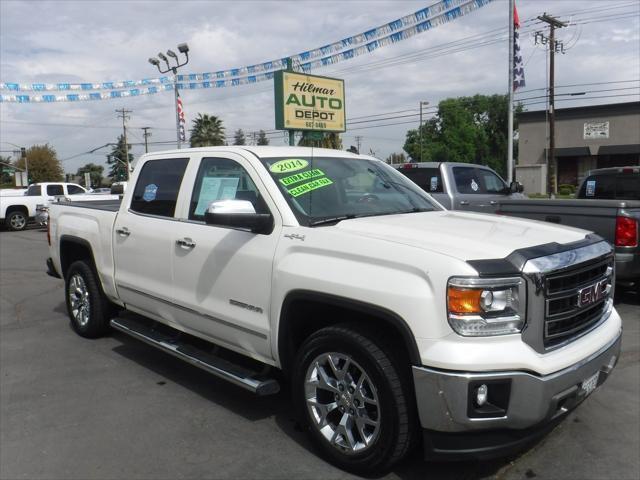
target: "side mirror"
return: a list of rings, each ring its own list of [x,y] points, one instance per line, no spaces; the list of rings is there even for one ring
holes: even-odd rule
[[[269,234],[273,229],[273,218],[271,214],[258,214],[250,200],[225,200],[215,201],[210,203],[205,214],[205,224],[252,231],[252,233]]]
[[[516,181],[512,181],[514,182],[511,182],[509,189],[511,193],[522,193],[524,189],[523,185],[520,183]]]

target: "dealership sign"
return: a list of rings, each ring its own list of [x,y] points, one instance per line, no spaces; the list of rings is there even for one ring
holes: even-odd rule
[[[276,129],[291,130],[306,130],[328,132],[344,132],[346,128],[344,84],[343,80],[287,71],[279,71],[274,73],[275,94]]]

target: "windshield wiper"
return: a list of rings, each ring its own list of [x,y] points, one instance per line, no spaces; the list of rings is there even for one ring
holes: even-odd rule
[[[309,223],[310,227],[319,225],[337,223],[343,220],[356,218],[356,215],[352,214],[347,215],[339,216],[334,217],[326,218],[319,220],[314,221]]]

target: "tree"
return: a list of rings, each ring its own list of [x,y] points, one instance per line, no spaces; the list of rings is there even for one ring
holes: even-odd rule
[[[474,95],[476,96],[447,99],[439,102],[437,115],[422,124],[422,139],[417,129],[407,131],[404,149],[414,161],[443,161],[485,164],[504,175],[506,169],[507,147],[507,113],[508,101],[506,95]],[[516,113],[522,110],[520,104],[516,109]]]
[[[42,145],[34,145],[26,150],[26,158],[28,166],[29,183],[45,182],[50,181],[59,181],[63,180],[64,172],[60,162],[54,149],[48,144]],[[25,160],[21,157],[15,164],[18,169],[25,170]]]
[[[131,147],[128,143],[125,151],[124,135],[119,135],[117,143],[109,154],[107,154],[107,162],[110,166],[109,176],[113,182],[120,181],[126,181],[128,178],[126,166],[127,160],[127,156],[130,164],[133,160],[133,155],[129,151]]]
[[[406,163],[407,161],[406,155],[403,153],[392,153],[387,157],[386,162],[393,165],[394,164]]]
[[[101,186],[103,176],[104,168],[102,165],[97,165],[93,163],[88,163],[81,167],[77,171],[76,176],[80,177],[80,183],[86,187],[89,188],[93,186],[97,187]],[[91,185],[84,185],[84,177],[85,173],[89,173]]]
[[[258,135],[257,144],[258,145],[269,145],[269,139],[268,139],[264,130],[260,130]]]
[[[237,129],[234,135],[234,141],[233,145],[244,145],[246,144],[246,140],[245,135],[242,129]]]
[[[1,171],[0,180],[0,187],[8,187],[12,188],[15,184],[13,167],[15,166],[15,162],[11,161],[11,157],[4,157],[0,155],[0,173]]]
[[[225,129],[222,123],[222,120],[215,116],[211,115],[198,113],[198,117],[193,120],[193,128],[191,129],[190,144],[191,147],[214,146],[225,145],[225,138],[224,133]]]
[[[341,150],[343,149],[342,141],[340,135],[334,132],[324,133],[322,140],[315,140],[305,135],[301,138],[298,144],[299,146],[303,146]]]

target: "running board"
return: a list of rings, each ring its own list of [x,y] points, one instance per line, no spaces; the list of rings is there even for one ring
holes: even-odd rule
[[[214,354],[207,352],[183,338],[189,336],[163,325],[161,329],[155,327],[155,322],[137,319],[131,315],[126,317],[117,317],[110,320],[110,325],[115,329],[144,342],[236,385],[259,395],[268,395],[278,393],[280,389],[279,383],[275,379],[267,377],[261,373],[231,362]],[[172,335],[165,332],[172,329],[176,334]]]

